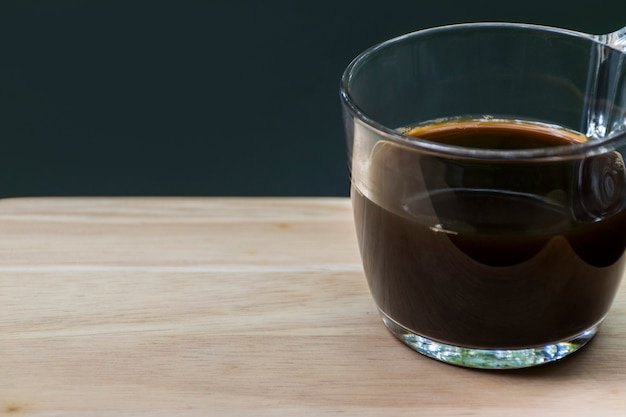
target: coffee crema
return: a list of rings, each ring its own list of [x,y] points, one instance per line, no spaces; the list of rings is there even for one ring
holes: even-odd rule
[[[535,148],[561,146],[583,143],[587,142],[587,137],[581,133],[550,125],[521,121],[494,119],[453,119],[401,130],[404,135],[410,136],[444,144],[482,149],[509,150],[531,149]]]
[[[353,183],[352,194],[357,233],[366,276],[375,302],[386,315],[411,331],[436,341],[464,347],[494,349],[531,347],[570,338],[599,323],[608,311],[620,281],[626,243],[626,177],[621,154],[614,152],[578,159],[535,161],[498,160],[489,162],[432,155],[392,142],[379,142],[372,151],[366,179]],[[585,142],[584,135],[551,126],[513,121],[455,120],[406,130],[404,134],[439,143],[476,148],[514,150],[569,145]]]

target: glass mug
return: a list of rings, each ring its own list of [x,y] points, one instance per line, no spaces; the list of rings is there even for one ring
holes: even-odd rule
[[[602,37],[535,25],[497,23],[472,23],[428,29],[387,41],[362,53],[346,69],[340,86],[351,171],[351,196],[360,251],[370,291],[389,331],[414,350],[443,362],[476,368],[522,368],[559,360],[581,348],[596,334],[616,295],[624,269],[626,241],[626,174],[623,155],[626,150],[626,29]]]

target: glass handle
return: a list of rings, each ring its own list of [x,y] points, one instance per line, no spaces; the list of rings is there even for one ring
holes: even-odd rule
[[[614,32],[602,35],[595,36],[599,41],[607,45],[620,50],[626,52],[626,26]]]
[[[590,138],[601,139],[618,132],[623,132],[626,128],[626,112],[614,104],[619,100],[618,96],[621,83],[619,81],[622,77],[623,70],[621,64],[622,58],[615,58],[616,55],[626,54],[626,26],[622,28],[610,33],[592,37],[602,44],[597,46],[596,53],[590,61],[590,70],[593,77],[587,91],[588,102],[586,106],[589,110],[589,117],[586,124],[586,135]],[[611,53],[611,49],[622,52],[622,54]]]

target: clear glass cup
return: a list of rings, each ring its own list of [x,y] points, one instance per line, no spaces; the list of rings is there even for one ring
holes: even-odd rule
[[[385,325],[396,337],[420,353],[450,364],[482,368],[522,368],[558,360],[576,351],[594,336],[613,303],[624,269],[626,241],[626,179],[623,154],[626,149],[626,62],[624,30],[600,36],[532,25],[496,23],[474,23],[427,29],[387,41],[362,53],[347,67],[340,85],[351,170],[351,192],[358,240],[366,278]],[[442,126],[442,121],[529,126],[551,132],[581,132],[586,142],[515,149],[447,143],[406,133],[414,126]]]

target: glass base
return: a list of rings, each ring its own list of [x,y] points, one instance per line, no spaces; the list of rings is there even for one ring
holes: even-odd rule
[[[566,340],[536,347],[517,349],[479,349],[456,346],[438,342],[419,335],[399,324],[385,314],[381,312],[384,324],[397,338],[416,351],[431,358],[450,364],[472,368],[489,369],[514,369],[530,367],[548,363],[564,358],[579,349],[592,339],[597,332],[599,323],[576,336]]]

